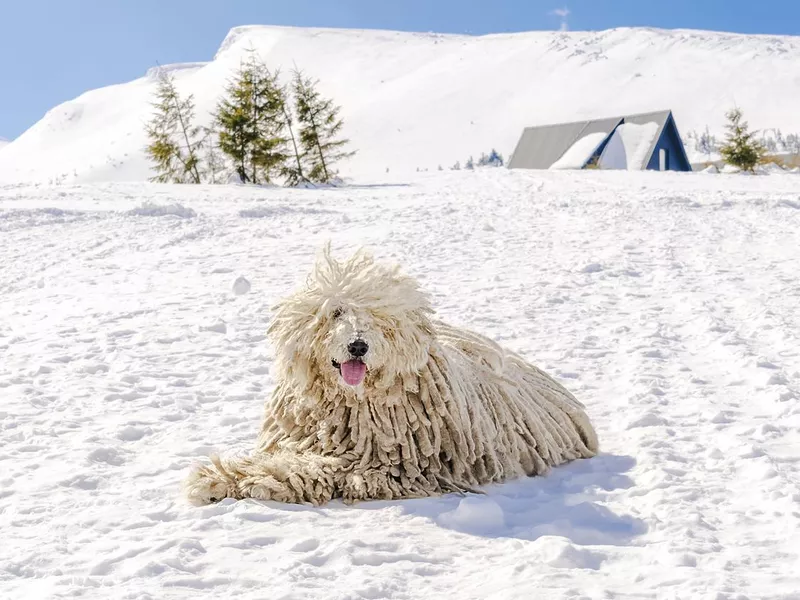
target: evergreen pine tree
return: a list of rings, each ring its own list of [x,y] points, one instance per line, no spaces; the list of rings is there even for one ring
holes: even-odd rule
[[[193,96],[189,95],[186,99],[181,99],[175,85],[174,78],[159,69],[156,95],[157,101],[152,104],[156,110],[151,120],[147,125],[147,135],[150,142],[146,148],[146,153],[154,164],[153,169],[157,173],[150,181],[164,183],[201,183],[199,153],[201,148],[200,129],[192,124],[194,117],[194,105]]]
[[[280,87],[280,106],[285,126],[285,130],[288,135],[288,142],[291,142],[291,150],[293,153],[293,161],[291,155],[288,159],[282,170],[287,185],[292,186],[296,186],[307,181],[304,171],[303,164],[303,153],[300,145],[300,141],[294,131],[294,116],[292,107],[287,99],[289,95],[287,91],[287,86]]]
[[[707,125],[704,133],[699,137],[696,149],[707,155],[707,156],[711,154],[714,149],[716,142],[715,138],[711,135]]]
[[[503,166],[504,162],[501,154],[496,151],[493,147],[489,155],[482,152],[477,164],[479,166],[491,166],[496,167]]]
[[[286,100],[284,89],[279,83],[279,72],[271,73],[263,62],[255,58],[253,53],[250,63],[255,73],[255,123],[260,136],[254,156],[255,163],[259,167],[265,182],[270,183],[274,175],[284,173],[286,161],[290,158],[286,148],[288,140],[285,136],[287,124],[285,113]]]
[[[496,149],[492,148],[491,152],[488,158],[488,164],[492,166],[500,167],[504,166],[504,160],[501,154],[496,151]]]
[[[242,183],[249,182],[248,169],[250,162],[251,149],[256,140],[255,131],[252,120],[253,88],[250,74],[241,66],[235,81],[230,83],[226,89],[226,97],[219,102],[215,116],[215,124],[219,131],[219,148],[233,163],[232,167]]]
[[[288,157],[286,151],[286,139],[283,134],[286,125],[282,106],[286,104],[283,89],[278,84],[278,76],[269,72],[268,68],[252,54],[249,60],[241,65],[236,77],[227,88],[227,96],[218,104],[215,121],[219,131],[219,149],[233,161],[233,168],[242,182],[259,183],[270,183],[275,172],[281,172]]]
[[[223,176],[225,172],[225,163],[224,158],[217,144],[219,137],[219,133],[212,127],[205,127],[203,130],[202,153],[202,165],[201,176],[204,182],[214,184],[223,183]]]
[[[796,134],[787,134],[785,141],[785,146],[787,151],[795,155],[800,155],[800,135]]]
[[[762,158],[765,151],[763,147],[754,137],[754,133],[748,131],[748,124],[742,121],[742,110],[737,108],[725,113],[729,123],[726,127],[728,131],[725,144],[719,149],[725,162],[747,171],[752,171]]]
[[[340,108],[334,104],[332,100],[322,98],[316,88],[316,82],[307,77],[300,71],[296,69],[293,74],[293,87],[296,115],[299,126],[299,138],[301,149],[301,157],[306,165],[305,174],[309,181],[328,184],[337,174],[333,167],[335,163],[351,156],[356,153],[342,150],[349,140],[338,138],[344,123],[338,116]]]
[[[777,148],[782,151],[786,151],[786,142],[782,133],[781,129],[777,129],[775,132],[775,140]]]

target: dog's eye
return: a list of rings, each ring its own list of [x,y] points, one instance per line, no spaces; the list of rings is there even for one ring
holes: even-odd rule
[[[338,308],[333,311],[332,316],[334,320],[338,319],[342,316],[343,312],[342,308]]]

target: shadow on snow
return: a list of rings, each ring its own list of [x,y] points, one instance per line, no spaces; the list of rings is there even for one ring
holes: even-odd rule
[[[395,501],[375,501],[363,502],[347,507],[337,500],[321,508],[282,504],[273,502],[259,503],[274,509],[293,511],[377,510],[399,506],[407,516],[426,518],[440,527],[471,535],[493,538],[513,538],[531,541],[544,536],[563,537],[578,545],[626,545],[647,530],[646,522],[628,515],[617,514],[604,505],[610,492],[627,489],[635,484],[626,474],[635,464],[635,458],[623,455],[601,454],[589,460],[580,460],[555,468],[546,476],[525,478],[484,487],[485,494],[448,495],[432,498]]]

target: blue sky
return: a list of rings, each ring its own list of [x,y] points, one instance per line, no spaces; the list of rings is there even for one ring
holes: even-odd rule
[[[594,30],[626,26],[707,29],[738,32],[800,35],[800,0],[773,0],[767,3],[744,0],[567,0],[563,1],[527,0],[282,0],[0,0],[0,137],[13,139],[41,118],[47,110],[88,90],[141,77],[154,64],[210,60],[231,26],[253,24],[370,28],[479,34],[497,32],[554,29]]]

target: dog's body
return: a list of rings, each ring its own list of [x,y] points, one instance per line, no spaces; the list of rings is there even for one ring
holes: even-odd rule
[[[198,505],[227,498],[251,498],[318,505],[337,497],[347,501],[427,497],[527,475],[544,474],[549,468],[574,459],[594,456],[598,450],[597,436],[580,402],[548,375],[484,337],[431,320],[429,302],[413,280],[360,254],[339,265],[327,253],[308,287],[283,301],[269,330],[278,356],[278,383],[268,404],[255,452],[248,456],[212,457],[212,465],[196,468],[184,483],[188,499]]]

